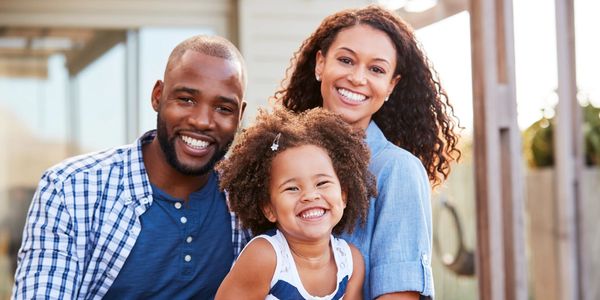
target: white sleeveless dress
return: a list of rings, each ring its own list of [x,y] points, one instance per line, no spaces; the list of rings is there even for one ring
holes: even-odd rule
[[[269,300],[315,299],[313,300],[329,300],[342,299],[345,293],[347,284],[352,275],[353,267],[352,253],[346,241],[331,236],[331,243],[337,268],[337,286],[335,291],[329,295],[321,297],[310,295],[303,286],[300,278],[288,244],[283,234],[278,230],[273,230],[254,238],[250,243],[255,239],[259,238],[263,238],[270,242],[275,250],[277,262],[273,277],[271,281],[269,295],[264,299]]]

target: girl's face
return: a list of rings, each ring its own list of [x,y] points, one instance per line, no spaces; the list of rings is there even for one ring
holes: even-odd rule
[[[400,75],[394,76],[394,71],[396,67],[396,51],[392,42],[386,33],[367,25],[357,25],[340,31],[337,35],[326,55],[320,51],[317,54],[315,72],[317,76],[321,78],[321,92],[323,99],[323,107],[340,115],[349,123],[355,127],[366,129],[371,119],[372,115],[380,109],[384,102],[400,79]]]
[[[271,179],[269,183],[270,203],[263,208],[265,216],[272,222],[276,222],[279,230],[285,235],[288,240],[301,241],[315,241],[323,239],[328,239],[334,227],[341,219],[346,205],[346,198],[334,169],[330,158],[326,151],[320,147],[312,145],[304,145],[299,147],[289,148],[276,155],[272,162],[271,169]]]

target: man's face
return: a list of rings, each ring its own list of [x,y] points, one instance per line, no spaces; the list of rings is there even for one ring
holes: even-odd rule
[[[223,157],[231,143],[242,117],[245,106],[243,99],[244,86],[242,80],[242,73],[241,66],[236,60],[228,60],[188,50],[165,73],[164,82],[157,81],[152,92],[152,101],[153,107],[158,114],[157,121],[157,137],[163,153],[168,163],[177,171],[186,175],[202,175],[212,170],[214,164]]]

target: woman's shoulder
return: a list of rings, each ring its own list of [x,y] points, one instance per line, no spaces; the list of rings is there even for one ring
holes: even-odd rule
[[[377,170],[387,170],[387,172],[398,173],[426,175],[425,169],[420,159],[408,151],[390,142],[388,142],[377,154],[372,157],[371,165]]]

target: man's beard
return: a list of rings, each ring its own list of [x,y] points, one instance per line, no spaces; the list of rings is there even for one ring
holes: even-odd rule
[[[208,163],[199,167],[186,166],[178,160],[175,148],[175,142],[178,137],[176,135],[169,137],[167,132],[166,123],[158,113],[157,120],[157,137],[161,148],[169,165],[182,174],[189,176],[199,176],[207,174],[214,168],[215,164],[223,158],[232,142],[231,139],[223,148],[216,142],[216,150]]]

